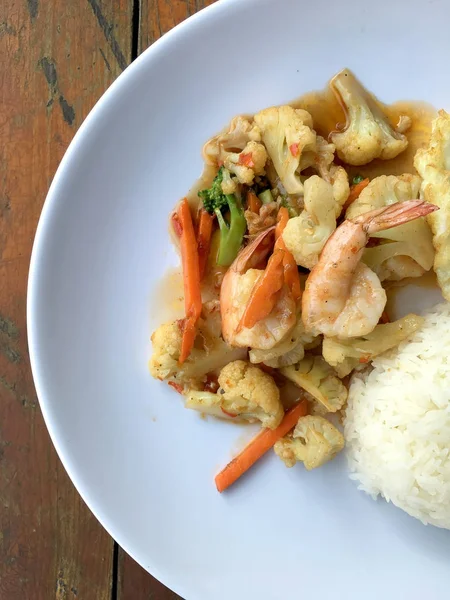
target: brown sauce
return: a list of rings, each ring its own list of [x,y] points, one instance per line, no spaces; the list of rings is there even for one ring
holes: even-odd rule
[[[151,308],[151,314],[152,324],[157,325],[185,317],[184,316],[184,304],[183,281],[181,266],[178,268],[169,268],[158,282],[152,295]]]
[[[418,278],[409,278],[396,282],[386,282],[385,288],[387,296],[386,310],[390,320],[392,321],[403,316],[409,312],[416,312],[421,313],[423,309],[436,303],[441,301],[439,289],[435,273],[431,270]]]
[[[356,167],[344,165],[351,179],[355,174],[360,174],[371,179],[380,175],[399,175],[403,173],[415,173],[413,162],[415,153],[418,149],[427,145],[430,137],[432,120],[437,116],[437,111],[430,105],[423,102],[413,101],[400,101],[390,105],[383,104],[374,96],[375,100],[389,120],[392,126],[396,126],[402,114],[411,118],[412,124],[410,128],[406,133],[409,143],[408,148],[396,158],[388,161],[375,160],[367,165]],[[345,115],[341,106],[332,91],[328,88],[322,91],[308,93],[291,103],[292,106],[306,110],[312,115],[315,129],[323,137],[328,138],[329,134],[336,129],[337,124],[345,124]]]
[[[371,179],[380,175],[399,175],[403,173],[415,173],[413,161],[417,149],[426,146],[429,140],[432,120],[436,117],[437,112],[432,106],[422,102],[412,101],[400,101],[387,106],[374,97],[394,128],[397,124],[401,115],[410,117],[412,125],[406,133],[409,143],[408,148],[396,158],[388,161],[376,160],[367,165],[356,167],[344,165],[351,179],[358,174]],[[338,124],[345,124],[345,113],[329,86],[325,90],[306,93],[288,104],[294,107],[306,110],[312,115],[316,132],[326,138],[336,129]],[[168,321],[169,314],[174,318],[179,316],[182,311],[182,279],[180,271],[171,270],[160,283],[157,291],[158,299],[157,304]],[[193,214],[196,214],[200,203],[198,191],[209,187],[216,174],[216,168],[206,164],[203,173],[190,189],[187,195]],[[426,287],[436,288],[437,284],[433,273],[414,280],[403,281],[398,285],[394,284],[389,286],[388,294],[390,298],[389,304],[393,305],[396,290],[410,283]],[[211,275],[207,283],[209,299],[216,296]],[[170,223],[169,227],[170,237],[178,250],[178,240]]]
[[[409,142],[408,148],[396,158],[388,161],[376,160],[365,166],[354,167],[349,165],[344,165],[351,178],[357,174],[372,178],[382,175],[398,175],[409,172],[415,173],[413,162],[414,156],[418,149],[427,145],[431,131],[431,123],[437,114],[436,109],[427,103],[416,101],[400,101],[390,105],[384,104],[373,95],[374,99],[388,118],[394,128],[399,121],[400,116],[404,115],[410,117],[412,124],[406,134]],[[331,89],[327,86],[324,90],[306,93],[288,104],[296,108],[301,108],[308,111],[312,116],[315,130],[323,137],[327,138],[331,132],[336,130],[338,125],[344,125],[346,120],[343,109]],[[190,189],[186,197],[195,213],[200,204],[197,192],[210,186],[216,174],[216,167],[209,165],[205,165],[203,173]],[[251,120],[253,115],[244,115]],[[228,128],[224,127],[223,132]]]
[[[308,92],[289,104],[295,108],[300,108],[305,110],[311,114],[316,132],[323,137],[327,138],[330,133],[336,129],[336,125],[340,123],[345,124],[346,118],[343,110],[332,91],[328,87],[321,91]]]

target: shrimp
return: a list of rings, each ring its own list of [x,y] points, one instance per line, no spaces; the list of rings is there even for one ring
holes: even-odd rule
[[[286,267],[280,260],[276,250],[271,259],[271,264],[266,270],[258,268],[272,250],[275,236],[275,227],[272,227],[262,233],[252,242],[241,251],[225,275],[221,286],[220,299],[223,337],[228,344],[237,347],[251,347],[255,349],[268,350],[274,347],[295,325],[297,318],[296,298],[291,289],[284,281],[283,277]],[[261,309],[257,321],[252,319],[252,326],[246,328],[242,321],[248,305],[254,291],[270,270],[271,281],[277,281],[272,294],[256,307]]]
[[[368,334],[375,328],[384,310],[387,298],[378,276],[360,261],[365,247],[371,234],[402,224],[427,215],[436,210],[436,206],[420,200],[408,200],[362,214],[356,218],[344,221],[329,238],[323,249],[318,262],[308,277],[302,299],[302,317],[306,330],[317,335],[321,333],[327,336],[337,336],[343,338],[350,338]]]

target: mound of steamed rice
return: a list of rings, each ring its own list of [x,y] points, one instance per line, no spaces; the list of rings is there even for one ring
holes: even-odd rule
[[[426,313],[424,326],[395,350],[378,357],[373,363],[373,371],[352,377],[345,421],[345,431],[350,477],[359,482],[359,488],[375,497],[379,494],[422,522],[450,529],[450,304],[444,302]]]

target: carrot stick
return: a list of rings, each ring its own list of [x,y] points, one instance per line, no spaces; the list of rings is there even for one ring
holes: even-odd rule
[[[349,196],[345,203],[343,207],[343,211],[345,211],[359,196],[363,190],[371,181],[367,178],[358,183],[352,186],[350,192]]]
[[[198,249],[190,210],[188,202],[185,197],[180,204],[177,211],[178,222],[181,229],[180,241],[183,271],[183,275],[185,302],[185,311],[186,317],[184,322],[181,352],[179,362],[181,364],[186,360],[189,355],[194,343],[196,332],[196,324],[202,309]]]
[[[289,219],[289,214],[287,208],[281,207],[278,213],[278,222],[275,231],[275,251],[269,260],[263,276],[253,289],[250,298],[239,323],[237,330],[240,331],[243,327],[250,328],[270,314],[276,303],[279,292],[286,282],[296,302],[301,296],[301,288],[297,265],[292,255],[287,249],[282,238],[282,233]]]
[[[193,316],[184,319],[183,324],[183,332],[181,350],[180,356],[178,361],[180,365],[187,359],[194,345],[197,330],[196,325],[198,319]]]
[[[293,297],[296,303],[300,299],[302,294],[299,274],[297,265],[293,256],[288,250],[285,250],[284,255],[283,263],[284,269],[284,281],[288,286],[291,291]]]
[[[174,231],[178,238],[181,238],[182,229],[180,223],[178,216],[179,215],[175,212],[174,212],[171,217],[172,225]]]
[[[284,258],[283,262],[284,266],[284,278],[285,282],[291,290],[293,297],[296,302],[301,298],[301,288],[297,265],[291,252],[287,250],[283,239],[282,234],[289,220],[289,213],[286,207],[281,207],[278,213],[278,220],[275,232],[276,242],[274,247],[284,250]]]
[[[284,252],[279,250],[274,252],[270,258],[266,268],[262,277],[254,287],[237,329],[238,332],[244,327],[249,328],[253,327],[257,322],[268,316],[274,307],[277,300],[279,290],[282,288],[284,281],[284,269],[283,264]]]
[[[198,244],[199,268],[200,280],[204,278],[210,248],[212,228],[214,216],[209,214],[203,207],[200,211],[199,225],[197,239]]]
[[[259,211],[262,205],[262,204],[260,200],[253,191],[249,190],[247,194],[247,203],[249,210],[255,213],[259,214]]]
[[[219,492],[223,492],[235,482],[281,438],[294,428],[299,418],[307,414],[307,400],[302,400],[286,412],[280,425],[275,430],[266,429],[262,430],[244,449],[241,453],[232,460],[215,478],[216,487]]]
[[[289,220],[289,213],[286,207],[281,207],[278,212],[277,219],[277,223],[275,231],[275,237],[276,241],[281,247],[285,248],[284,243],[281,236]]]

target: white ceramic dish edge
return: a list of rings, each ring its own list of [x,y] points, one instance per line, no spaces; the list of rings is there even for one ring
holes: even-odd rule
[[[188,18],[168,32],[148,48],[127,67],[98,100],[76,133],[62,159],[52,181],[43,206],[36,231],[30,262],[27,291],[27,331],[31,368],[37,395],[44,420],[53,444],[60,459],[82,499],[112,538],[140,565],[145,566],[144,559],[132,552],[127,543],[103,514],[101,507],[91,498],[89,492],[78,479],[71,465],[71,459],[64,451],[59,441],[57,432],[51,414],[47,409],[45,400],[46,394],[42,371],[39,362],[39,352],[36,333],[32,317],[36,300],[36,291],[39,274],[39,259],[51,219],[58,190],[65,169],[83,143],[84,138],[88,136],[90,128],[117,89],[127,84],[131,77],[138,77],[141,64],[151,58],[157,61],[159,53],[164,51],[165,46],[191,25],[192,20],[199,22],[212,12],[225,10],[225,5],[242,2],[242,0],[220,0]],[[166,577],[155,568],[151,567],[151,574],[160,581],[181,596],[186,597],[187,593],[182,586],[174,585],[172,577],[169,585]]]

